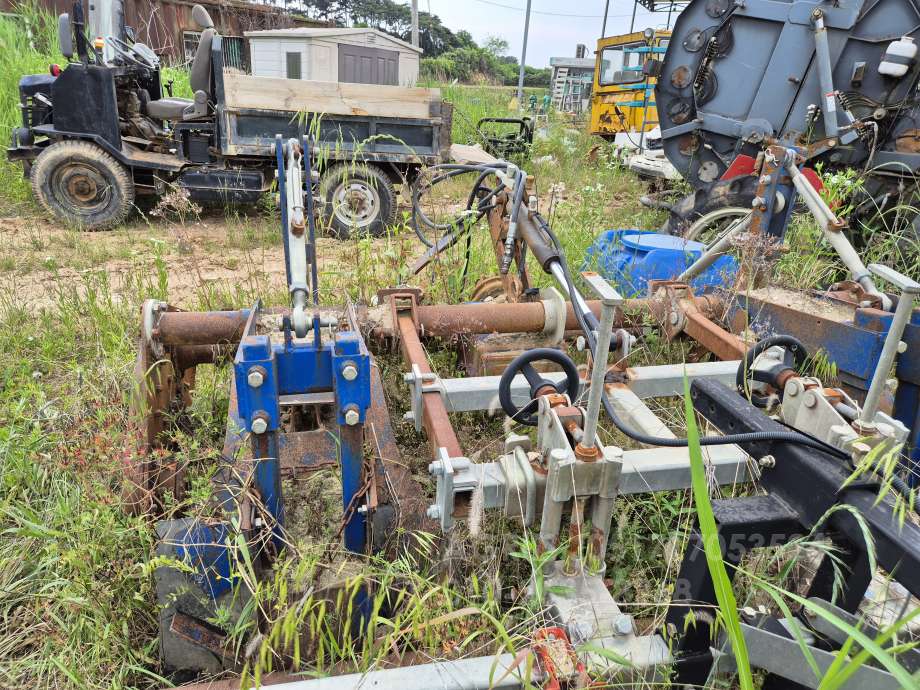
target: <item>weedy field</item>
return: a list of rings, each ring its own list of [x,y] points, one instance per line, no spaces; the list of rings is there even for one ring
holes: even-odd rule
[[[278,220],[270,199],[260,209],[162,209],[135,214],[128,223],[109,232],[85,233],[58,225],[39,214],[19,167],[0,161],[0,545],[0,686],[39,688],[156,688],[170,684],[158,666],[152,524],[148,518],[130,516],[119,498],[124,467],[136,453],[126,401],[135,384],[133,370],[141,301],[151,296],[187,309],[223,309],[287,303]],[[316,528],[316,516],[336,510],[337,477],[329,471],[289,489],[300,497],[300,529],[291,529],[290,547],[268,582],[255,583],[243,557],[237,571],[266,624],[259,633],[224,616],[214,621],[231,635],[248,678],[282,668],[313,675],[518,649],[543,614],[525,590],[540,561],[532,538],[511,525],[491,522],[475,537],[461,530],[446,543],[426,533],[408,536],[410,547],[399,560],[367,560],[351,583],[373,582],[377,592],[368,635],[355,642],[336,623],[348,614],[349,597],[332,603],[304,594],[328,575],[330,532]],[[538,136],[525,169],[536,177],[541,204],[575,267],[600,230],[659,227],[664,215],[638,204],[647,184],[622,168],[607,145],[589,137],[578,125],[556,117]],[[688,529],[707,497],[705,483],[693,492],[674,492],[623,499],[611,541],[608,587],[648,632],[661,622]],[[405,266],[423,251],[406,215],[385,237],[319,241],[322,302],[370,301],[379,289],[405,280]],[[222,441],[229,377],[228,367],[207,367],[199,376],[190,429],[175,439],[192,478],[189,495],[168,510],[194,513],[206,504]],[[18,122],[16,83],[20,74],[42,71],[57,60],[53,23],[36,12],[25,22],[0,17],[0,139]],[[794,222],[775,280],[797,287],[816,288],[843,276],[813,223],[804,215]],[[494,257],[481,230],[468,251],[460,245],[418,279],[434,302],[466,299],[476,279],[494,273]],[[781,602],[798,569],[807,538],[748,564],[745,585],[738,589],[739,604]],[[454,140],[469,144],[478,117],[506,114],[511,91],[446,85],[443,94],[456,105]],[[705,355],[688,344],[663,342],[650,331],[634,354],[634,364],[692,361]],[[501,443],[502,423],[485,415],[455,420],[472,457]],[[885,260],[910,274],[918,255],[881,228],[868,240],[867,258]],[[397,359],[380,356],[394,420],[408,408]],[[408,423],[396,432],[416,475],[426,478],[422,439]],[[657,410],[680,426],[684,417],[681,400]],[[844,195],[857,179],[831,180],[831,193]],[[455,366],[451,354],[432,354],[445,375]],[[448,209],[460,200],[448,191],[436,201]]]

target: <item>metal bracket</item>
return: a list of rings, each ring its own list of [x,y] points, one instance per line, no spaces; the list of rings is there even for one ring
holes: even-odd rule
[[[418,364],[412,364],[412,372],[404,374],[403,379],[410,387],[410,400],[411,410],[404,415],[404,420],[413,422],[416,432],[421,432],[423,427],[423,418],[424,408],[423,397],[424,393],[436,392],[444,396],[444,387],[436,373],[422,373]]]

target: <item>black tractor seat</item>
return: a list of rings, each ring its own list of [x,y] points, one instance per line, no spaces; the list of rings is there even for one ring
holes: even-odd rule
[[[195,5],[192,12],[193,19],[202,31],[200,39],[190,71],[190,85],[194,93],[194,100],[175,98],[163,98],[156,100],[149,100],[144,103],[144,110],[147,115],[157,119],[175,121],[197,119],[208,115],[208,104],[212,94],[211,71],[211,51],[213,38],[216,34],[212,20],[202,5]]]

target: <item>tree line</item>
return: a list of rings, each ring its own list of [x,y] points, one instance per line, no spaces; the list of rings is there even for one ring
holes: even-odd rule
[[[437,15],[419,10],[419,45],[424,51],[420,67],[421,77],[444,81],[458,80],[462,82],[487,81],[511,85],[517,83],[519,66],[517,58],[508,54],[508,42],[493,36],[479,46],[467,30],[454,31],[444,25]],[[405,41],[411,41],[411,10],[409,5],[389,0],[274,0],[274,4],[282,6],[288,11],[337,26],[362,27],[374,28]],[[525,86],[549,87],[550,69],[525,68]]]

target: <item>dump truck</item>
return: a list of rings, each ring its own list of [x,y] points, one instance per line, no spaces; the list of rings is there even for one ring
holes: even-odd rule
[[[756,196],[758,162],[772,143],[796,147],[807,167],[823,166],[825,172],[854,167],[862,174],[862,193],[849,220],[854,224],[885,214],[911,220],[914,234],[919,226],[915,213],[904,213],[907,206],[916,204],[916,176],[920,168],[920,99],[916,98],[920,71],[916,42],[920,37],[920,8],[907,0],[827,2],[692,0],[678,17],[664,58],[653,71],[660,73],[654,92],[665,154],[695,191],[672,207],[668,228],[679,233],[704,215],[727,209],[749,210]]]
[[[276,137],[312,136],[316,144],[317,195],[332,232],[342,238],[355,230],[379,234],[395,220],[397,204],[396,186],[412,182],[423,165],[443,162],[450,153],[451,109],[436,89],[255,77],[227,64],[223,43],[204,7],[196,5],[192,14],[202,33],[189,75],[193,99],[173,97],[170,84],[162,84],[160,59],[149,47],[133,39],[133,31],[123,25],[99,42],[86,39],[83,3],[76,2],[72,12],[59,17],[59,41],[67,66],[52,65],[48,74],[26,75],[18,83],[23,124],[13,131],[7,158],[22,162],[39,204],[60,221],[86,229],[105,229],[122,221],[142,197],[155,200],[178,187],[193,201],[252,204],[273,187]]]

